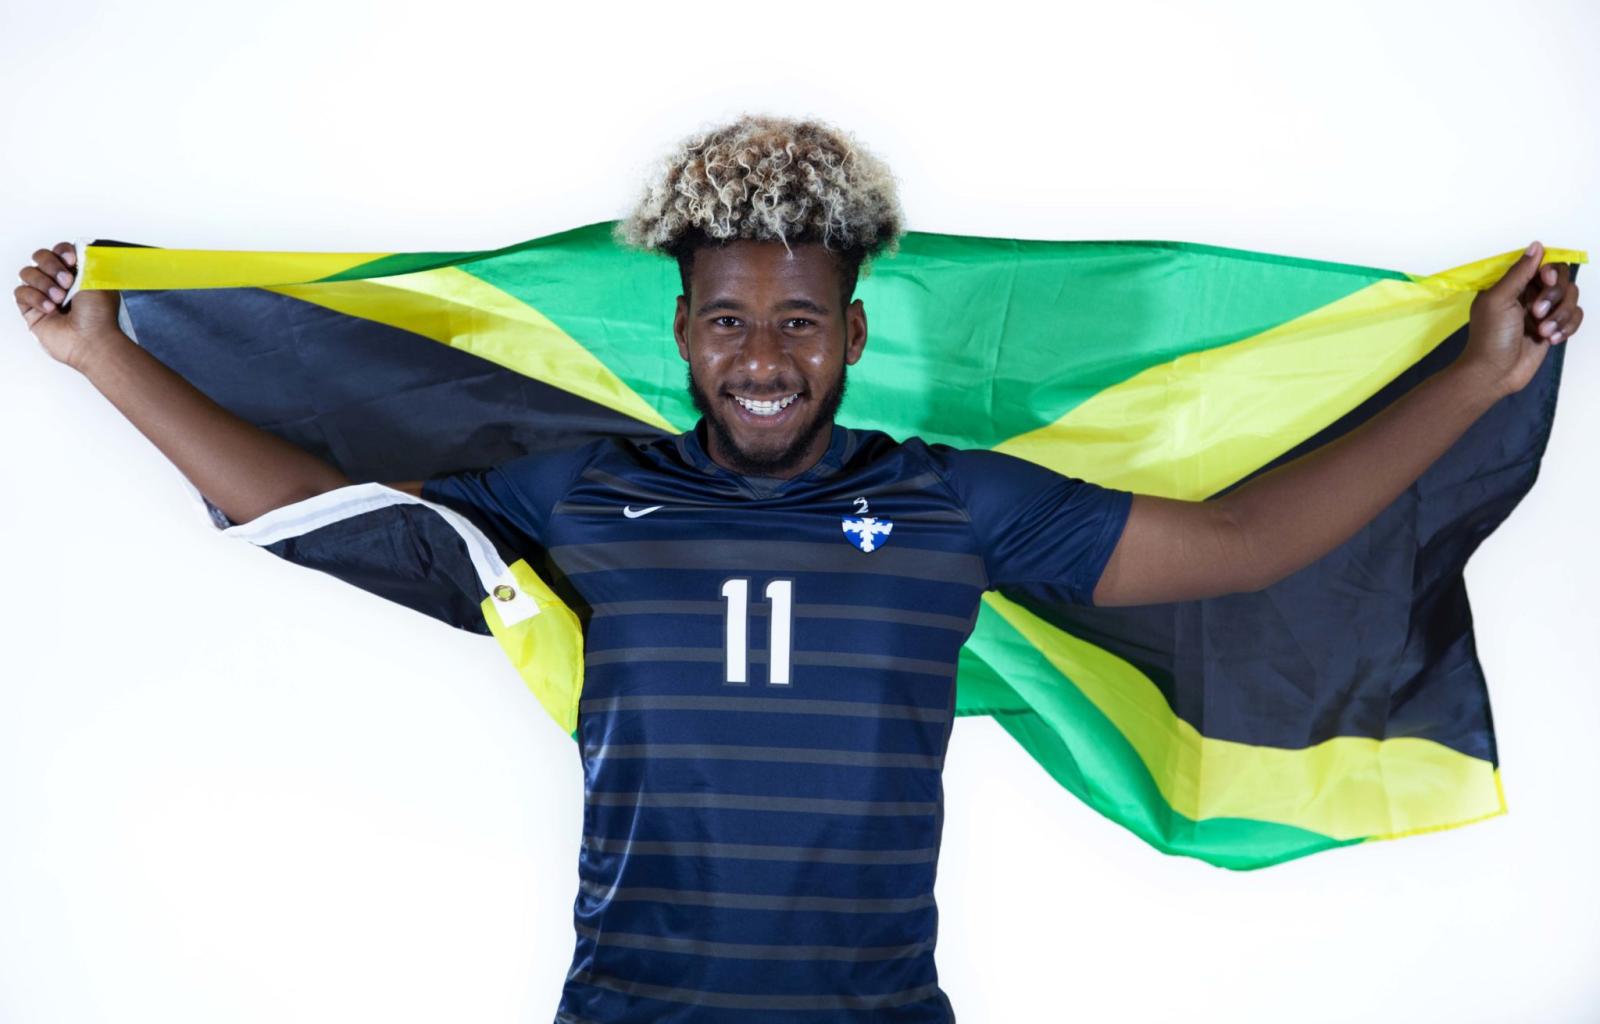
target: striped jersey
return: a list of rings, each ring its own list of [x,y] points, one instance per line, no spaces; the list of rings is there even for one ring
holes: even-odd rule
[[[937,980],[935,878],[943,822],[942,769],[953,720],[957,663],[985,590],[1016,583],[1051,583],[1069,601],[1087,604],[1128,516],[1132,496],[991,451],[963,450],[833,425],[829,449],[813,468],[788,480],[739,475],[711,461],[702,421],[693,431],[649,441],[614,438],[427,480],[420,495],[490,524],[548,580],[585,625],[584,676],[576,730],[586,789],[572,959],[555,1020],[560,1024],[791,1022],[951,1022],[955,1015]]]

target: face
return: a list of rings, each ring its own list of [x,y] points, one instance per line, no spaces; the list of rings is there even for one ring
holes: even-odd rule
[[[866,317],[860,299],[843,306],[836,256],[819,244],[793,245],[742,240],[720,247],[703,248],[695,254],[688,296],[679,296],[673,328],[680,354],[689,365],[690,393],[709,426],[708,453],[720,465],[744,474],[789,478],[811,468],[827,449],[834,415],[844,394],[845,368],[858,362],[866,341]]]

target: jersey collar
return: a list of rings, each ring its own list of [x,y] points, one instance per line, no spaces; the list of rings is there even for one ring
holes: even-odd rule
[[[835,422],[831,426],[831,435],[828,447],[816,463],[805,472],[788,479],[734,473],[718,464],[709,455],[705,445],[708,427],[703,416],[693,428],[677,437],[677,447],[684,460],[706,474],[737,482],[755,497],[766,497],[777,493],[789,486],[822,479],[837,473],[847,459],[853,446],[851,436],[853,432]]]

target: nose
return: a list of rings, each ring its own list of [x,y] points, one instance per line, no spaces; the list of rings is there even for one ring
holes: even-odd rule
[[[780,330],[772,323],[758,323],[751,325],[745,336],[739,355],[738,366],[750,379],[753,384],[760,386],[776,386],[791,368],[791,359]]]

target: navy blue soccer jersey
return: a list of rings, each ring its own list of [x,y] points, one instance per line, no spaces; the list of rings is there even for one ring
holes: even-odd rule
[[[951,1022],[955,1015],[937,980],[935,878],[943,819],[941,772],[953,721],[957,661],[986,589],[1023,582],[1054,582],[1068,599],[1087,604],[1128,516],[1132,494],[1068,477],[1000,453],[963,450],[834,426],[827,454],[810,470],[788,481],[742,476],[714,464],[705,451],[703,422],[694,431],[646,443],[615,438],[426,481],[421,496],[486,521],[527,558],[575,610],[585,626],[584,678],[577,729],[586,789],[573,957],[556,1018],[558,1024],[793,1022]]]

